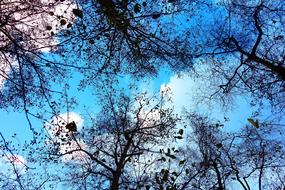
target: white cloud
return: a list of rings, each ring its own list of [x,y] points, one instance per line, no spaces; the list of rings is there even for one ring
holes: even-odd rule
[[[84,121],[82,117],[78,114],[74,112],[66,112],[68,113],[64,113],[54,116],[49,123],[46,123],[45,126],[49,133],[53,138],[57,136],[58,136],[59,133],[68,133],[69,131],[66,127],[66,125],[70,123],[75,122],[76,126],[76,130],[79,131],[82,129]]]
[[[67,112],[69,113],[64,113],[59,115],[60,118],[65,120],[67,124],[68,123],[69,123],[73,121],[75,122],[77,126],[77,130],[80,131],[82,129],[84,121],[82,117],[78,114],[74,112]]]
[[[45,144],[54,144],[54,142],[56,142],[60,144],[59,148],[58,153],[62,154],[62,161],[64,162],[73,161],[80,162],[85,161],[86,157],[85,153],[76,150],[82,149],[86,149],[87,146],[80,140],[75,140],[73,136],[73,132],[66,128],[66,125],[72,123],[73,121],[76,125],[76,130],[78,133],[82,129],[84,121],[82,117],[78,114],[74,112],[67,112],[69,113],[64,113],[57,115],[52,118],[50,122],[45,124],[45,128],[46,128],[51,138],[51,139],[47,140]],[[69,152],[71,153],[67,154],[65,154]]]
[[[59,153],[63,155],[62,157],[62,161],[64,162],[68,162],[72,161],[77,162],[84,162],[88,157],[84,152],[80,151],[75,151],[80,149],[82,149],[81,148],[85,150],[87,147],[88,146],[84,143],[80,141],[76,141],[72,140],[71,139],[70,144],[64,144],[60,146],[60,148]],[[67,152],[72,152],[69,154],[64,154]]]
[[[190,73],[187,75],[175,75],[171,77],[169,83],[161,85],[161,92],[165,91],[165,88],[166,90],[171,92],[171,94],[169,93],[171,97],[175,107],[176,112],[181,112],[183,107],[187,108],[188,110],[195,111],[206,111],[209,104],[205,105],[201,100],[201,99],[200,95],[210,94],[214,89],[204,89],[208,82],[202,78],[196,78],[191,75]],[[201,67],[198,72],[202,72],[206,73],[204,70],[203,72]],[[200,93],[202,92],[203,94]]]
[[[171,91],[171,98],[176,112],[179,113],[185,108],[189,111],[198,113],[209,116],[211,118],[223,121],[225,116],[231,120],[225,125],[229,126],[229,130],[235,130],[240,127],[247,122],[247,118],[251,116],[253,109],[250,105],[249,101],[249,97],[245,96],[238,96],[234,97],[234,105],[228,109],[224,109],[219,101],[209,101],[206,97],[214,93],[218,88],[218,86],[213,86],[214,80],[216,80],[209,71],[209,67],[202,65],[197,64],[196,71],[203,76],[195,77],[190,75],[186,75],[180,76],[175,75],[170,79],[169,83],[161,85],[161,89],[169,88]]]

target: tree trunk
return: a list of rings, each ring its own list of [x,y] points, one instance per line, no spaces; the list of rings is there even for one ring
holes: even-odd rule
[[[217,163],[213,161],[213,164],[212,164],[215,170],[217,176],[217,180],[218,186],[217,190],[224,190],[222,181],[221,174],[217,165]]]
[[[113,178],[110,186],[110,190],[119,190],[119,182],[121,174],[121,171],[116,171],[113,176]]]

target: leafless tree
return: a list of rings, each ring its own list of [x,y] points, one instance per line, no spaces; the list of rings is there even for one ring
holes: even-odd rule
[[[35,1],[17,0],[4,0],[0,2],[0,93],[0,108],[5,109],[12,108],[29,113],[30,107],[43,108],[44,104],[51,106],[52,99],[51,94],[56,93],[60,94],[62,90],[55,90],[51,87],[51,83],[56,84],[63,81],[69,75],[66,71],[67,65],[62,65],[62,61],[55,61],[45,55],[55,51],[59,43],[55,35],[58,31],[66,28],[62,21],[72,22],[75,16],[72,12],[75,6],[72,2],[36,0]]]
[[[56,133],[46,142],[49,150],[50,157],[48,161],[58,160],[65,164],[63,171],[67,172],[66,180],[75,187],[105,189],[110,189],[114,190],[128,188],[139,189],[147,185],[158,167],[159,159],[163,153],[159,149],[170,143],[169,139],[173,139],[174,129],[178,118],[173,114],[171,109],[165,108],[163,99],[157,101],[144,95],[139,95],[133,100],[123,94],[117,95],[112,93],[105,96],[105,101],[100,113],[92,117],[92,122],[91,126],[86,127],[79,131],[64,128],[60,131]]]
[[[192,187],[198,189],[227,189],[230,184],[238,186],[246,190],[256,187],[260,189],[277,188],[281,189],[285,187],[281,179],[284,177],[284,144],[282,141],[284,130],[262,124],[257,128],[251,125],[241,128],[239,132],[227,133],[222,131],[223,124],[219,123],[212,123],[206,118],[193,113],[187,117],[194,132],[188,138],[191,143],[194,138],[194,143],[189,144],[185,151],[189,158],[186,160],[194,166],[187,165],[190,173],[187,181],[184,177],[185,182],[182,189],[186,189]],[[194,151],[197,155],[192,155]],[[192,149],[193,151],[188,151]]]
[[[204,35],[205,40],[200,44],[204,48],[200,48],[201,54],[197,53],[197,57],[203,57],[208,63],[212,63],[211,68],[211,73],[212,77],[220,78],[219,84],[212,84],[220,87],[215,94],[222,99],[231,92],[240,94],[249,93],[254,97],[255,103],[259,103],[265,99],[270,101],[271,105],[276,108],[283,110],[284,106],[284,81],[285,77],[284,54],[284,5],[283,1],[269,1],[265,0],[255,1],[247,1],[243,0],[233,1],[228,1],[220,1],[217,3],[206,1],[211,8],[208,9],[220,16],[213,18],[212,22],[207,23],[210,30],[208,34]]]
[[[160,1],[134,1],[124,0],[120,1],[112,0],[99,0],[93,1],[85,0],[77,1],[82,7],[79,15],[81,18],[72,29],[66,33],[61,33],[70,45],[69,48],[64,47],[63,51],[67,51],[66,56],[76,53],[75,59],[79,56],[87,61],[86,68],[93,70],[88,76],[88,81],[97,81],[96,78],[102,74],[130,74],[138,77],[150,75],[155,75],[160,68],[169,66],[176,71],[186,70],[191,68],[191,57],[183,40],[186,36],[177,32],[175,26],[180,27],[176,21],[182,13],[184,9],[180,2]]]

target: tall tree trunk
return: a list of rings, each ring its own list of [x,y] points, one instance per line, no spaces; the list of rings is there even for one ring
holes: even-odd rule
[[[215,170],[217,176],[217,180],[218,186],[217,190],[224,190],[224,188],[222,182],[221,174],[218,167],[216,162],[214,161],[213,160],[213,164],[212,164]]]
[[[127,140],[126,144],[121,155],[120,156],[119,163],[118,161],[116,171],[113,172],[113,177],[110,186],[110,190],[118,190],[119,188],[120,177],[121,177],[125,164],[125,162],[127,158],[127,154],[132,142],[133,136],[127,136],[126,140]]]
[[[110,190],[119,190],[119,182],[121,174],[121,171],[116,171],[113,176],[113,178],[110,186]]]

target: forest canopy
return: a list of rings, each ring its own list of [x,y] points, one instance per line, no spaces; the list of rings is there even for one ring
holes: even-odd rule
[[[1,0],[0,5],[0,116],[4,118],[10,114],[21,114],[13,119],[16,123],[16,132],[12,135],[7,132],[12,121],[4,120],[0,133],[0,188],[5,190],[20,189],[108,189],[112,190],[129,189],[163,190],[212,189],[222,190],[231,189],[285,189],[285,173],[284,124],[285,92],[285,27],[285,3],[281,0],[188,0],[49,0]],[[179,95],[169,85],[174,79],[186,77],[190,83],[182,87],[192,99],[191,105],[199,106],[199,111],[188,105],[189,99],[180,99],[183,103],[182,109],[174,97]],[[244,116],[240,113],[230,117],[225,113],[237,111],[239,106],[253,113]],[[241,122],[231,122],[242,115]],[[237,102],[241,99],[250,103]]]

